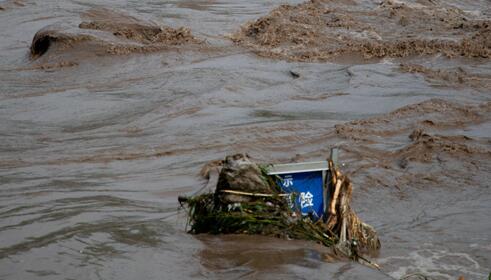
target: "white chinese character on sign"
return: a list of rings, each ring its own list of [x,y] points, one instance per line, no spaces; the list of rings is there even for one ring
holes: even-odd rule
[[[293,185],[293,178],[285,178],[283,181],[283,187],[287,188]]]
[[[300,195],[300,200],[301,208],[310,207],[314,206],[313,205],[313,195],[309,192],[301,192]]]
[[[287,195],[287,201],[289,208],[294,208],[294,197],[292,193],[291,193]]]

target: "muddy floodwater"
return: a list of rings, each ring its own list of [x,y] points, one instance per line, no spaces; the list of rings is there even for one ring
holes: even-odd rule
[[[393,1],[348,0],[316,1],[209,0],[135,1],[103,0],[90,1],[0,0],[0,279],[397,279],[416,272],[434,279],[486,279],[491,271],[491,6],[490,0],[415,0]],[[257,162],[294,162],[324,160],[332,147],[339,147],[342,166],[353,182],[353,209],[379,232],[382,248],[372,260],[380,265],[381,271],[348,261],[331,258],[326,248],[312,242],[243,235],[191,235],[186,233],[186,212],[178,209],[177,195],[193,194],[207,183],[198,175],[203,165],[231,153],[246,152]]]

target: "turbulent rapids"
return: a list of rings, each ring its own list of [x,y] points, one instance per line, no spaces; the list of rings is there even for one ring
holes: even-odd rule
[[[200,46],[204,42],[194,37],[189,29],[184,27],[173,28],[160,25],[133,17],[124,13],[102,8],[88,10],[82,16],[82,22],[75,26],[71,24],[55,24],[47,26],[37,32],[33,38],[30,50],[33,57],[37,58],[51,51],[56,58],[57,54],[82,52],[86,55],[120,55],[134,53],[144,53],[169,50],[176,47],[193,46]]]
[[[171,277],[178,279],[426,279],[439,280],[486,279],[490,274],[491,250],[489,214],[491,210],[491,80],[490,37],[491,7],[488,0],[371,0],[129,1],[0,0],[0,237],[0,279],[160,279]],[[325,184],[338,191],[320,217],[296,210],[285,196],[296,196],[282,187],[289,181],[272,171],[274,166],[325,161],[332,147],[339,147],[339,176]],[[235,171],[224,157],[247,152],[250,163],[248,188],[234,188]],[[299,192],[300,203],[314,204],[319,195]],[[187,210],[181,210],[177,197],[189,196]]]
[[[438,6],[429,1],[425,4],[412,4],[389,0],[383,1],[372,10],[368,11],[353,1],[325,1],[314,0],[296,5],[283,5],[271,11],[268,15],[246,25],[238,32],[231,36],[232,40],[251,49],[260,55],[299,61],[313,61],[324,60],[347,54],[355,56],[361,54],[364,58],[381,57],[402,57],[425,54],[443,54],[449,57],[463,56],[489,58],[491,54],[491,21],[470,14],[450,6]],[[401,29],[405,32],[396,31]]]

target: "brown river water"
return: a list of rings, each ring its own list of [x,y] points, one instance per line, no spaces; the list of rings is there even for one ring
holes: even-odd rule
[[[463,0],[372,1],[366,0],[316,1],[295,6],[303,1],[255,0],[109,1],[0,0],[0,279],[398,279],[410,273],[421,273],[432,279],[486,279],[491,271],[491,2],[487,0]],[[177,195],[196,193],[207,182],[198,176],[202,165],[231,153],[246,152],[258,162],[293,162],[325,159],[331,147],[340,147],[340,161],[354,183],[353,207],[362,219],[378,229],[383,249],[372,259],[382,267],[380,271],[353,262],[332,258],[326,248],[312,242],[240,235],[219,236],[186,234],[186,211],[178,209]]]

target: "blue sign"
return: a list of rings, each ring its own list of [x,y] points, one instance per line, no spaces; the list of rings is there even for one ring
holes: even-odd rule
[[[305,172],[283,174],[277,175],[282,179],[278,182],[285,192],[294,194],[295,199],[291,205],[294,210],[299,210],[304,215],[310,215],[315,220],[319,219],[324,214],[323,189],[323,178],[322,171],[311,171]]]

